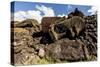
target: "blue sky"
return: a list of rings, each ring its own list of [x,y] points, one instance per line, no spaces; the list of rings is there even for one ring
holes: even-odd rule
[[[91,14],[87,11],[92,7],[90,6],[76,5],[66,4],[58,4],[44,3],[30,2],[14,2],[14,7],[16,8],[12,9],[16,12],[19,11],[25,11],[32,10],[36,10],[35,7],[37,5],[41,5],[39,6],[43,5],[47,7],[51,7],[54,11],[56,15],[60,14],[64,14],[68,13],[72,11],[76,8],[77,8],[83,12],[84,12],[85,15],[89,15]],[[71,10],[68,6],[70,5],[71,6]],[[12,10],[12,12],[13,12],[13,11]]]
[[[30,18],[35,17],[37,20],[38,18],[36,17],[41,17],[40,18],[44,16],[50,16],[48,15],[55,16],[65,16],[66,15],[67,17],[68,13],[69,13],[73,11],[74,11],[75,8],[77,8],[81,11],[86,15],[91,15],[91,12],[93,12],[93,10],[91,10],[92,6],[78,5],[64,4],[60,4],[46,3],[33,2],[29,2],[15,1],[16,2],[12,2],[11,5],[11,13],[12,13],[16,14],[14,16],[18,18],[24,18],[22,17],[26,18],[24,17],[28,18],[27,17]],[[32,16],[30,17],[29,17],[30,15]],[[39,12],[39,16],[38,14]],[[34,14],[32,15],[30,14]]]

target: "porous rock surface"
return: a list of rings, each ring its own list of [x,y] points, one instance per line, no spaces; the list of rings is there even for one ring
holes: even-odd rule
[[[67,38],[62,38],[54,42],[50,43],[46,43],[44,44],[39,41],[47,41],[49,39],[47,38],[42,39],[44,35],[43,31],[42,33],[40,27],[41,25],[35,22],[35,24],[33,20],[32,20],[25,22],[24,20],[24,24],[22,24],[13,28],[10,29],[12,29],[11,34],[14,36],[12,37],[11,38],[11,46],[12,54],[11,54],[13,59],[12,60],[13,62],[12,63],[16,65],[23,65],[36,64],[49,63],[66,62],[81,61],[85,60],[89,61],[93,60],[97,60],[97,16],[95,15],[91,15],[93,16],[88,16],[84,17],[85,21],[86,30],[82,31],[80,35],[77,37],[73,39],[70,39],[66,37]],[[29,24],[27,24],[28,22],[32,23],[29,21],[33,21],[32,24],[33,22],[34,27]],[[28,27],[29,26],[31,27]]]

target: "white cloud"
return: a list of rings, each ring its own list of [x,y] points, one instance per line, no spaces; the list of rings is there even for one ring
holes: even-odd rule
[[[58,17],[64,17],[64,15],[67,19],[68,15],[64,14],[59,14]]]
[[[97,8],[94,6],[92,7],[87,11],[91,14],[89,15],[92,15],[97,13]]]
[[[64,14],[60,15],[62,14],[58,15],[58,17],[62,17],[66,15]]]
[[[67,9],[68,14],[71,10],[72,12],[73,7],[70,5],[68,5],[67,8]]]
[[[26,19],[35,19],[40,23],[42,16],[39,14],[41,14],[40,11],[30,10],[28,11],[19,11],[15,13],[14,14],[14,21],[22,21]]]
[[[19,11],[15,13],[14,14],[14,20],[17,21],[21,21],[25,19],[26,19],[26,13],[23,11]]]
[[[38,10],[34,10],[24,11],[19,11],[14,13],[14,21],[22,21],[26,19],[36,19],[40,24],[41,22],[42,17],[49,16],[55,16],[54,10],[52,8],[48,7],[47,7],[43,5],[40,6],[36,5],[36,9]],[[43,13],[43,15],[40,14]]]
[[[71,7],[73,6],[69,5],[66,7],[70,10],[73,8]]]
[[[36,5],[36,9],[37,9],[43,13],[45,17],[46,16],[55,16],[54,10],[50,7],[47,7],[43,5],[40,6]]]
[[[29,15],[27,17],[31,19],[35,19],[40,23],[41,23],[42,15],[41,17],[41,12],[40,11],[36,11],[32,10],[34,11],[27,11],[27,15]]]

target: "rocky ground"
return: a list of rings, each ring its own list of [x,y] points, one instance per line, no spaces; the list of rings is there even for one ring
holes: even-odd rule
[[[23,22],[23,26],[16,24],[13,26],[12,25],[11,31],[12,29],[11,33],[12,37],[11,38],[11,51],[12,49],[11,58],[12,64],[17,65],[25,65],[36,64],[40,64],[57,63],[67,62],[84,61],[93,61],[97,60],[97,16],[95,15],[91,15],[93,16],[89,16],[85,17],[86,24],[85,27],[86,25],[86,30],[83,31],[81,36],[81,33],[80,36],[75,39],[71,40],[68,38],[63,38],[59,40],[49,44],[44,44],[40,43],[40,42],[42,38],[41,28],[39,27],[41,27],[40,23],[39,25],[35,19],[35,21],[31,20],[28,20],[27,22]],[[26,23],[29,22],[31,23],[28,24]],[[33,35],[33,34],[36,36],[35,38]],[[45,38],[44,41],[46,40]],[[38,32],[40,33],[37,33]]]

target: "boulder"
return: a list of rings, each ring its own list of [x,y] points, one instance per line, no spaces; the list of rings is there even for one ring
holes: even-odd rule
[[[65,60],[68,61],[76,61],[86,59],[88,59],[88,54],[89,56],[87,49],[84,45],[80,40],[73,40],[63,39],[61,40],[60,40],[53,44],[48,45],[46,51],[46,55],[48,55],[48,56],[53,58],[54,59],[64,60],[65,62]]]
[[[78,37],[80,33],[84,30],[85,30],[85,20],[82,18],[78,16],[75,16],[69,19],[66,19],[54,25],[51,25],[51,29],[50,27],[48,34],[49,33],[53,41],[54,39],[55,41],[60,39],[58,38],[61,38],[63,36],[68,36],[68,38],[73,39],[77,37],[77,35]],[[61,36],[60,37],[60,35],[61,35]]]
[[[40,57],[44,57],[45,53],[44,49],[42,48],[40,48],[38,54]]]

